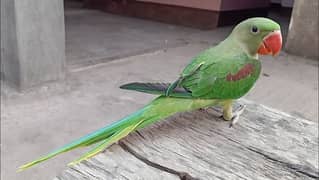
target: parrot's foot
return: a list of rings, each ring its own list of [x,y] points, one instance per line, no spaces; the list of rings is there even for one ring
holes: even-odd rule
[[[220,116],[220,118],[224,119],[226,121],[231,121],[229,125],[229,127],[233,127],[238,121],[240,116],[244,111],[246,107],[246,105],[239,105],[239,106],[236,110],[236,111],[230,113],[232,114],[227,114],[225,115],[229,115],[227,116],[224,115],[226,114]],[[232,118],[229,118],[230,117]]]
[[[229,127],[231,127],[237,123],[239,119],[240,116],[243,112],[246,107],[246,105],[241,105],[236,109],[237,110],[233,112],[233,115],[231,119],[231,123],[230,123]]]

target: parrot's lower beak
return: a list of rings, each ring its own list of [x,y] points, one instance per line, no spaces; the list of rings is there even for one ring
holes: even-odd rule
[[[266,36],[263,40],[263,41],[258,50],[258,54],[265,55],[269,55],[269,54],[274,56],[278,54],[280,51],[282,47],[282,38],[280,30],[279,30],[272,32]]]

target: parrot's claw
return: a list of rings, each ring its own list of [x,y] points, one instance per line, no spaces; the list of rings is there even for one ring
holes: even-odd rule
[[[238,122],[240,116],[243,112],[246,107],[246,105],[240,105],[238,109],[234,112],[233,111],[233,116],[231,120],[231,122],[229,126],[230,128]]]
[[[207,109],[205,108],[199,108],[199,111],[202,112],[207,112]]]

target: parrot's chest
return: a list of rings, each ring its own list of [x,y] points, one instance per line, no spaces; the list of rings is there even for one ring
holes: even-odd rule
[[[259,77],[260,73],[260,66],[253,64],[249,64],[249,63],[245,65],[245,66],[235,73],[228,73],[225,78],[217,80],[213,87],[211,92],[207,95],[211,97],[209,98],[224,99],[237,99],[245,95],[252,88]]]

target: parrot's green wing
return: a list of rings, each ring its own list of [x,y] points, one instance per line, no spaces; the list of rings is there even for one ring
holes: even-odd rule
[[[157,83],[132,83],[121,86],[122,89],[128,89],[147,93],[164,95],[172,97],[194,98],[217,99],[235,99],[239,98],[248,92],[254,84],[258,78],[261,70],[261,65],[259,60],[249,57],[244,53],[224,54],[216,53],[216,51],[206,51],[194,58],[192,62],[186,67],[179,78],[173,84]]]
[[[179,87],[182,87],[191,92],[193,97],[205,98],[226,99],[236,99],[240,97],[246,93],[252,87],[259,76],[261,66],[259,61],[250,57],[243,53],[238,55],[232,56],[223,56],[217,57],[214,60],[210,59],[201,63],[200,65],[200,69],[193,73],[187,69],[185,69],[182,75],[182,79],[179,84]]]
[[[174,92],[175,89],[179,86],[180,86],[180,83],[184,80],[186,80],[184,79],[193,75],[196,75],[201,68],[204,63],[205,62],[203,62],[196,64],[197,65],[191,67],[191,71],[187,73],[182,75],[179,79],[177,79],[174,83],[170,84],[166,90],[165,94],[166,96],[170,96],[172,92]],[[187,66],[186,68],[189,67],[191,66]],[[193,65],[193,64],[194,63],[190,64]]]

